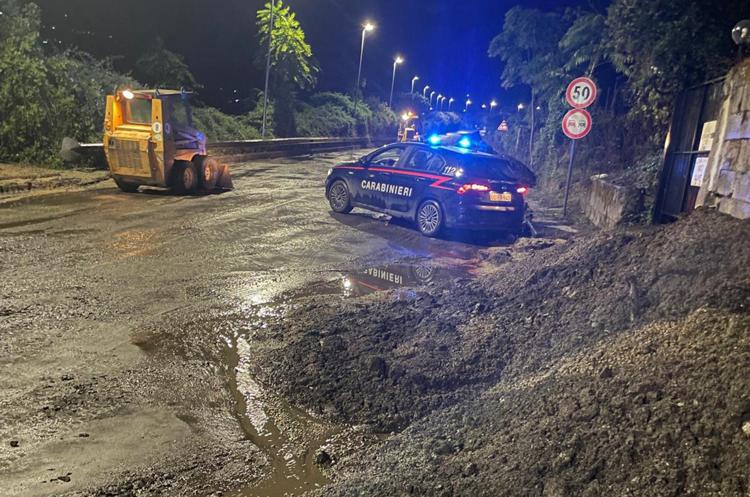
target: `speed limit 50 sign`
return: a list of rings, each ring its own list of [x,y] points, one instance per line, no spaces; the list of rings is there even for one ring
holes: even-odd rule
[[[585,77],[580,77],[572,81],[568,87],[566,93],[566,100],[571,106],[577,109],[584,109],[592,105],[596,99],[597,95],[597,87],[592,79]]]

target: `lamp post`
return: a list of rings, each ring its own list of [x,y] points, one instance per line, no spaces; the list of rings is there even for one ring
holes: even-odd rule
[[[448,105],[448,111],[450,111],[452,105],[455,100],[452,96],[449,100]]]
[[[495,100],[492,100],[490,103],[490,111],[491,113],[498,104]]]
[[[358,69],[357,77],[356,81],[354,97],[354,101],[355,113],[357,108],[361,81],[361,75],[363,63],[363,57],[365,44],[366,34],[374,30],[375,26],[371,22],[366,22],[363,26],[361,41],[361,46]]]
[[[389,102],[389,107],[392,108],[392,104],[395,86],[396,71],[399,64],[403,63],[404,59],[400,56],[396,56],[394,60],[393,69],[392,82],[390,95]]]
[[[438,94],[437,99],[436,97],[435,105],[438,110],[440,110],[440,104],[443,97],[443,95],[442,94]]]
[[[418,75],[417,77],[416,75],[412,78],[411,87],[411,92],[410,92],[413,96],[415,88],[415,83],[420,79]]]
[[[433,98],[436,94],[437,93],[436,91],[432,91],[430,94],[430,98],[429,102],[431,109],[433,106]]]
[[[265,138],[266,134],[266,127],[268,103],[269,82],[271,65],[271,59],[273,43],[273,33],[275,9],[275,0],[271,0],[270,6],[269,27],[269,43],[266,63],[263,110],[262,131],[261,129],[262,138]]]
[[[430,86],[428,85],[424,87],[423,94],[423,96],[426,100],[427,96],[427,92],[430,88]]]
[[[472,105],[473,101],[472,103],[471,99],[467,99],[465,105],[465,107],[464,112],[468,112],[468,109],[470,105]]]

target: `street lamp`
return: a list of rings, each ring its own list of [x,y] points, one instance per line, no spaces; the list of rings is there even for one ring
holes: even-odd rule
[[[361,47],[360,54],[357,77],[355,89],[354,100],[354,106],[356,111],[358,102],[358,98],[360,89],[362,68],[363,64],[363,57],[365,44],[366,34],[374,30],[375,28],[374,24],[373,24],[368,21],[362,27]]]
[[[525,109],[525,105],[523,103],[519,103],[517,107],[517,108],[519,112]]]
[[[490,111],[494,110],[494,108],[498,105],[496,101],[494,100],[493,99],[490,103]]]
[[[398,65],[403,63],[404,59],[400,56],[396,56],[394,60],[393,68],[392,83],[390,96],[389,103],[389,107],[392,107],[393,96],[394,92],[395,84],[395,80],[397,67]]]
[[[452,96],[449,100],[448,105],[448,109],[450,112],[452,105],[455,100]]]
[[[409,92],[413,95],[414,94],[415,84],[420,78],[418,78],[420,77],[415,75],[412,79],[411,86],[411,92]]]
[[[467,112],[470,105],[472,105],[473,101],[472,103],[471,99],[467,99],[465,105],[464,113],[465,112]]]
[[[440,104],[443,97],[443,95],[442,94],[438,94],[438,95],[435,102],[436,107],[440,110]]]
[[[271,59],[273,44],[273,33],[275,9],[275,0],[271,0],[270,4],[269,27],[269,43],[267,55],[265,76],[264,97],[263,111],[262,130],[261,129],[262,138],[265,138],[266,132],[266,127],[268,104],[269,81],[271,66]]]
[[[423,96],[426,100],[427,96],[427,92],[430,88],[430,86],[428,85],[424,87],[423,94]]]
[[[436,91],[432,91],[430,95],[430,99],[429,102],[431,109],[433,105],[433,103],[432,105],[433,99],[437,92]]]

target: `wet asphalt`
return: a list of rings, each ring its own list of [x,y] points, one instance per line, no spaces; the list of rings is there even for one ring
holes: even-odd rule
[[[253,396],[241,389],[242,364],[252,363],[247,354],[218,365],[183,352],[180,359],[168,355],[178,347],[150,339],[153,330],[165,330],[170,336],[191,335],[189,321],[210,315],[209,331],[200,330],[207,342],[225,340],[236,352],[239,338],[223,329],[221,314],[243,308],[257,309],[283,295],[323,294],[343,298],[470,275],[483,248],[512,242],[453,233],[442,239],[423,238],[411,224],[360,210],[344,216],[331,214],[323,193],[327,169],[362,152],[345,152],[302,158],[265,160],[231,166],[236,190],[220,195],[177,197],[155,189],[126,195],[107,183],[100,189],[28,198],[0,209],[0,417],[0,474],[7,483],[8,495],[49,495],[101,486],[146,461],[163,461],[166,455],[201,451],[216,460],[229,456],[215,448],[217,439],[248,440],[255,446],[242,448],[256,462],[231,474],[227,488],[247,486],[245,480],[285,472],[276,465],[269,475],[264,466],[289,447],[286,440],[263,447],[263,432],[247,422]],[[229,415],[204,412],[195,406],[229,405]],[[298,467],[310,467],[310,450],[300,452]],[[317,439],[335,429],[321,426],[311,436]],[[181,460],[163,464],[178,474]],[[313,473],[308,484],[317,485],[325,480]],[[224,367],[228,374],[215,374]]]

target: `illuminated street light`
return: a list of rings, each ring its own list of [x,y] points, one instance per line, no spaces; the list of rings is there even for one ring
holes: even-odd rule
[[[432,91],[430,95],[430,99],[429,101],[431,109],[433,105],[433,98],[436,94],[437,93],[436,91]]]
[[[440,103],[443,97],[443,95],[442,94],[438,94],[435,104],[438,109],[439,111],[440,109]]]
[[[400,56],[396,56],[394,60],[393,68],[392,83],[390,96],[389,101],[389,107],[392,107],[393,95],[394,94],[395,82],[397,66],[403,63],[404,59]]]
[[[411,88],[411,92],[410,92],[413,96],[415,88],[415,83],[420,79],[418,75],[417,77],[416,74],[412,79]]]
[[[423,94],[423,96],[426,100],[427,96],[427,92],[431,87],[428,85],[424,87]]]
[[[498,105],[496,101],[494,100],[493,99],[490,103],[490,107],[491,111]]]
[[[464,113],[465,112],[467,112],[470,105],[472,105],[473,101],[472,103],[471,99],[467,99],[465,105]]]
[[[455,100],[455,99],[451,97],[449,100],[448,107],[449,112],[450,110],[452,105]]]
[[[518,111],[521,111],[525,109],[525,105],[523,103],[519,103],[517,107]]]
[[[361,47],[360,54],[357,77],[355,89],[354,102],[355,109],[357,108],[359,92],[360,91],[361,77],[363,62],[363,58],[365,43],[366,36],[367,32],[373,31],[376,27],[371,22],[367,21],[362,27]]]

